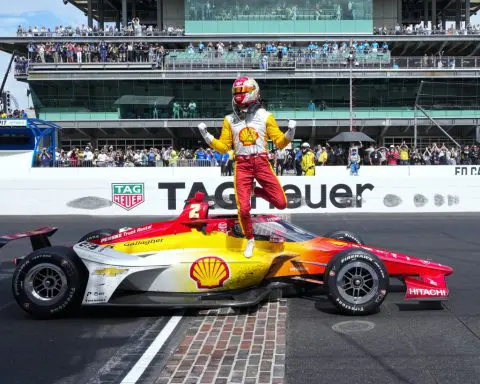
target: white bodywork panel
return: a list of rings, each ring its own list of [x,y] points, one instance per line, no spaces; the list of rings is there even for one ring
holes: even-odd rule
[[[83,300],[83,305],[88,305],[105,303],[109,301],[112,295],[119,286],[128,276],[130,281],[126,284],[126,288],[142,291],[170,291],[169,287],[172,277],[172,273],[168,273],[164,275],[171,265],[157,265],[158,258],[153,255],[148,257],[142,257],[138,255],[132,255],[121,252],[102,246],[87,242],[76,244],[73,248],[85,265],[89,274],[87,285]],[[138,276],[132,276],[134,273],[152,271],[152,273],[138,274]],[[161,259],[165,259],[165,253],[169,253],[164,251]],[[175,250],[177,256],[180,250]]]

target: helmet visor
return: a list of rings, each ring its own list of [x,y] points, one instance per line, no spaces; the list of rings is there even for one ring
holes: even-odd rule
[[[233,95],[234,95],[253,92],[255,90],[255,86],[249,85],[242,85],[244,86],[234,87],[233,88]]]

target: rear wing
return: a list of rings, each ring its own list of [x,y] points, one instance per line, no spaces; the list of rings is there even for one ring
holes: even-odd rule
[[[16,240],[23,238],[30,238],[31,243],[33,250],[35,250],[51,246],[49,238],[51,236],[59,229],[55,227],[45,227],[30,231],[22,232],[9,235],[0,235],[0,249],[11,241]]]

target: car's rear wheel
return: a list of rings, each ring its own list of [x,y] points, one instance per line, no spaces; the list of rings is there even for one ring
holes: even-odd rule
[[[353,243],[361,245],[364,245],[365,243],[361,237],[353,232],[341,230],[335,230],[337,231],[332,231],[327,233],[322,237]]]
[[[78,242],[79,243],[85,241],[92,241],[118,233],[118,229],[105,228],[103,229],[99,229],[88,233],[81,238]]]
[[[14,298],[23,310],[35,316],[43,318],[56,317],[63,315],[80,305],[84,295],[88,275],[85,267],[72,249],[68,247],[50,247],[35,251],[23,259],[14,272],[12,283],[12,287]]]
[[[388,272],[382,261],[375,255],[363,249],[350,249],[341,252],[331,259],[325,272],[324,280],[327,286],[329,298],[337,307],[342,313],[350,315],[366,315],[376,312],[387,295],[389,280]]]

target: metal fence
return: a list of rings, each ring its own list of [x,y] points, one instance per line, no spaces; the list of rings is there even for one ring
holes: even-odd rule
[[[435,57],[427,56],[376,58],[364,56],[353,59],[338,57],[334,59],[330,57],[288,57],[284,59],[271,58],[266,61],[257,58],[239,57],[235,59],[225,60],[214,58],[168,59],[164,66],[156,64],[155,60],[149,62],[137,63],[117,62],[95,63],[19,63],[15,65],[15,75],[19,76],[25,74],[29,71],[54,70],[110,70],[114,69],[129,70],[147,69],[169,71],[222,70],[303,70],[316,71],[338,69],[350,69],[350,65],[353,70],[374,69],[410,69],[417,70],[421,69],[436,70],[461,69],[473,69],[480,68],[480,57],[466,57],[451,56]],[[139,65],[143,64],[143,68],[138,68],[135,64]]]
[[[83,160],[63,159],[59,160],[44,162],[38,161],[36,165],[38,167],[69,168],[94,168],[117,167],[221,167],[216,161],[187,159],[169,160],[159,160],[151,162],[147,161],[124,161],[114,160],[100,161],[97,159],[91,161]]]

